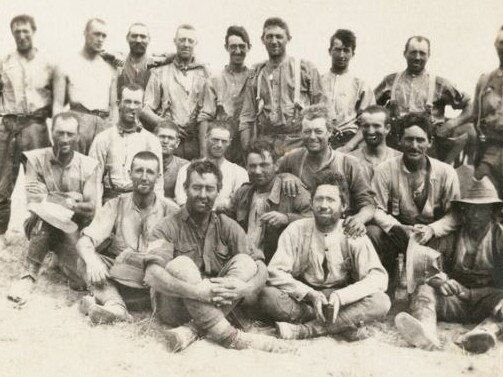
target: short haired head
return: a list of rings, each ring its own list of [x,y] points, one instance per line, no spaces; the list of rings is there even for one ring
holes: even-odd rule
[[[179,129],[177,125],[171,119],[167,118],[158,123],[154,131],[155,134],[158,134],[161,129],[167,129],[172,130],[176,132],[177,137],[179,137]]]
[[[140,85],[136,83],[132,82],[133,83],[129,83],[123,86],[121,90],[120,97],[121,99],[123,96],[123,94],[126,89],[130,91],[142,91],[140,92],[144,93],[144,88]]]
[[[192,173],[195,172],[201,176],[204,174],[212,174],[216,177],[217,181],[217,188],[219,192],[222,187],[222,174],[219,168],[213,163],[208,160],[197,160],[190,163],[187,169],[186,179],[184,183],[184,188],[188,189],[190,185],[190,181]]]
[[[139,22],[134,22],[136,23],[131,24],[128,30],[127,37],[131,33],[131,29],[134,27],[138,26],[143,27],[147,30],[147,34],[149,37],[149,30],[147,25],[143,23]]]
[[[106,25],[106,23],[103,19],[97,18],[90,18],[86,23],[84,31],[86,33],[89,31],[92,26],[93,23],[98,23],[104,25]]]
[[[278,17],[273,17],[266,19],[264,23],[263,28],[262,39],[264,36],[264,30],[270,27],[279,27],[285,30],[288,40],[290,40],[291,36],[289,28],[287,23],[282,19]]]
[[[253,141],[252,142],[250,146],[246,152],[246,154],[247,158],[250,154],[257,154],[265,158],[265,152],[268,152],[271,157],[274,164],[277,160],[277,154],[273,145],[270,141],[263,139],[257,139]]]
[[[232,134],[232,130],[230,120],[223,120],[218,119],[211,121],[208,126],[206,135],[210,134],[212,130],[217,129],[222,129],[228,131],[231,136]]]
[[[10,26],[11,32],[12,30],[14,25],[17,24],[29,24],[33,32],[36,32],[37,29],[35,21],[33,17],[29,15],[25,14],[20,14],[22,15],[18,15],[11,19]]]
[[[358,118],[360,118],[360,115],[365,113],[368,114],[372,114],[381,113],[385,115],[385,125],[390,123],[390,115],[389,110],[381,106],[377,105],[371,105],[366,108],[360,111],[358,115]]]
[[[176,30],[175,35],[177,35],[179,31],[180,30],[182,29],[195,31],[196,30],[194,26],[190,24],[182,24],[178,26]]]
[[[157,170],[159,173],[160,169],[160,163],[159,159],[153,152],[149,151],[141,151],[134,155],[134,156],[131,162],[131,170],[133,170],[133,167],[136,160],[151,161],[156,161],[157,163]]]
[[[344,176],[331,170],[324,170],[315,176],[315,182],[311,193],[313,197],[315,195],[318,187],[324,185],[330,185],[338,187],[342,205],[348,207],[349,205],[349,191],[347,181]]]
[[[356,37],[354,33],[350,30],[344,29],[339,29],[331,36],[330,41],[329,51],[332,49],[335,38],[336,39],[340,40],[345,47],[350,47],[354,54],[356,47]]]
[[[407,51],[412,40],[417,40],[415,41],[421,42],[425,41],[427,43],[428,47],[428,54],[430,54],[430,50],[431,44],[429,39],[425,37],[420,35],[415,35],[417,36],[411,36],[406,42],[404,52],[406,52]]]
[[[58,114],[52,118],[52,124],[51,131],[55,131],[55,127],[58,122],[63,121],[74,120],[77,124],[77,133],[80,126],[78,118],[73,112],[67,111],[66,112],[62,112]]]
[[[303,109],[301,113],[301,120],[310,120],[322,118],[325,119],[327,128],[329,130],[331,130],[331,118],[329,112],[328,107],[322,104],[317,104],[308,106]]]
[[[231,25],[233,26],[228,27],[227,32],[226,30],[225,42],[226,46],[228,45],[228,41],[229,37],[234,35],[235,36],[239,37],[247,44],[248,48],[251,47],[249,36],[245,28],[241,26]]]
[[[412,112],[414,113],[409,113],[404,116],[399,120],[398,135],[400,139],[402,138],[406,129],[414,126],[418,126],[420,128],[426,133],[429,140],[431,141],[433,137],[432,126],[429,116],[423,113],[416,113]]]

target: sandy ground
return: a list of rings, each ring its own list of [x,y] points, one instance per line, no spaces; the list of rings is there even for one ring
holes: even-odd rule
[[[108,376],[234,376],[339,376],[343,377],[362,376],[499,376],[503,375],[503,345],[500,341],[497,348],[484,355],[467,355],[451,341],[470,328],[458,325],[440,324],[440,335],[444,345],[444,351],[427,352],[407,347],[399,337],[392,325],[392,316],[382,325],[373,327],[375,334],[371,339],[352,343],[327,337],[313,340],[293,342],[299,347],[297,353],[280,355],[248,350],[244,351],[226,350],[205,340],[200,340],[179,354],[168,353],[163,342],[163,328],[152,319],[148,313],[135,313],[135,323],[110,326],[93,326],[78,312],[77,301],[84,293],[72,291],[63,276],[55,269],[44,269],[30,301],[22,308],[17,308],[5,299],[11,282],[19,272],[19,259],[27,243],[9,246],[1,245],[0,264],[0,376]]]

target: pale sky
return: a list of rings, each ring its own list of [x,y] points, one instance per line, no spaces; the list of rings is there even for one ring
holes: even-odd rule
[[[0,0],[0,56],[16,49],[9,27],[10,18],[24,12],[35,16],[38,28],[36,42],[37,48],[53,55],[58,62],[77,52],[83,45],[83,28],[88,18],[97,17],[105,19],[110,27],[106,48],[111,51],[128,51],[125,37],[129,24],[138,21],[146,23],[151,31],[151,52],[174,51],[172,39],[177,25],[184,23],[194,24],[199,34],[199,43],[196,48],[197,58],[210,64],[213,72],[219,72],[229,59],[223,47],[226,28],[233,23],[247,28],[253,46],[247,58],[248,66],[267,58],[265,49],[260,40],[263,22],[269,16],[280,16],[288,22],[293,38],[288,47],[288,54],[312,61],[322,74],[330,68],[330,60],[327,50],[330,37],[337,28],[353,29],[357,37],[356,54],[351,64],[352,72],[375,87],[386,74],[405,69],[405,62],[402,54],[405,41],[410,35],[421,34],[431,39],[433,52],[427,68],[436,75],[445,77],[472,96],[476,81],[481,73],[496,68],[498,63],[493,44],[497,30],[503,23],[503,0],[474,1],[462,0],[352,0],[268,0],[264,1],[220,0],[205,1],[189,0],[109,0],[105,1],[87,0]]]

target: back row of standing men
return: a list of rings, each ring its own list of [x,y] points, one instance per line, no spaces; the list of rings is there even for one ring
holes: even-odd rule
[[[375,225],[368,226],[369,235],[390,275],[395,271],[396,254],[405,251],[410,234],[419,234],[418,243],[425,244],[450,234],[456,225],[449,211],[452,202],[459,201],[459,183],[453,168],[427,156],[426,152],[441,154],[454,135],[471,133],[470,126],[463,128],[472,117],[468,98],[444,80],[423,72],[429,53],[429,41],[423,37],[411,37],[406,44],[407,71],[386,77],[376,90],[377,100],[391,109],[373,106],[373,92],[346,72],[356,46],[353,33],[339,29],[331,39],[332,71],[320,78],[314,66],[285,54],[290,34],[285,22],[275,18],[265,21],[262,38],[270,59],[247,72],[243,65],[250,38],[242,27],[230,27],[225,38],[231,61],[222,74],[209,80],[206,68],[194,61],[195,31],[190,25],[179,26],[175,39],[177,54],[160,58],[162,66],[149,70],[156,62],[145,55],[148,36],[145,25],[134,24],[127,35],[132,49],[116,82],[113,68],[100,57],[106,35],[104,21],[93,19],[87,23],[85,48],[72,67],[51,70],[52,84],[41,97],[35,88],[40,77],[39,55],[30,43],[35,27],[31,17],[14,17],[11,27],[19,49],[2,62],[3,104],[14,106],[3,114],[5,150],[13,156],[2,160],[3,169],[15,176],[22,150],[49,146],[45,122],[52,102],[54,147],[25,152],[28,200],[56,192],[77,192],[81,196],[66,198],[83,225],[94,216],[88,198],[97,195],[98,206],[106,203],[78,240],[53,231],[55,227],[77,237],[75,223],[54,221],[46,207],[34,206],[25,231],[31,238],[26,278],[34,280],[47,251],[52,247],[76,245],[85,266],[88,281],[104,283],[110,272],[122,284],[120,267],[128,244],[135,251],[148,251],[146,283],[172,298],[163,304],[168,312],[174,310],[172,296],[205,302],[206,296],[172,280],[173,276],[186,282],[195,274],[216,277],[212,301],[217,307],[232,300],[240,286],[230,274],[250,276],[255,291],[264,285],[263,265],[241,258],[229,260],[232,254],[250,254],[254,261],[273,258],[269,283],[299,302],[308,300],[309,306],[297,306],[275,291],[263,290],[262,301],[270,317],[283,321],[284,304],[300,311],[293,321],[323,317],[322,304],[346,306],[334,331],[343,329],[365,307],[363,321],[383,316],[390,307],[386,297],[377,293],[386,289],[387,277],[368,238],[357,238],[366,232],[365,224],[374,219]],[[128,317],[118,289],[106,284],[95,291],[95,299],[84,301],[84,312],[99,319]],[[200,313],[198,331],[216,326],[215,334],[221,337],[224,322],[225,342],[244,344],[252,340],[236,333],[221,319],[221,311],[184,302],[190,316]],[[338,132],[337,145],[352,128],[351,140],[340,149],[352,149],[361,138],[356,123],[358,114],[365,145],[351,157],[329,148],[329,136]],[[293,329],[280,322],[278,333],[286,338],[326,333],[327,327],[316,324]],[[211,208],[227,211],[247,231],[248,241],[257,246],[253,253],[241,244],[240,231],[227,218],[209,216]],[[497,142],[487,144],[478,173],[491,174],[499,148]],[[167,201],[152,201],[152,189],[160,196],[174,196],[186,208],[158,223],[171,210]],[[488,111],[481,125],[487,134],[497,132],[498,106]],[[239,162],[245,157],[251,183],[241,186],[248,178],[244,170],[224,157],[231,140],[236,143],[230,158]],[[217,171],[202,160],[187,166],[174,153],[189,159],[202,156],[216,163]],[[445,122],[444,113],[445,106],[464,109],[459,117]],[[491,90],[485,76],[478,88],[481,106]],[[308,214],[313,209],[316,229],[312,219],[295,223],[279,238],[286,225]],[[112,242],[97,261],[92,255],[113,233]],[[501,292],[497,289],[491,298],[499,300],[489,308],[501,316]],[[405,156],[385,145],[388,134],[391,142],[399,140]],[[112,127],[104,118],[114,119],[116,93],[120,93],[118,119]],[[221,232],[214,250],[207,245],[210,231]],[[313,250],[323,251],[307,270],[302,268]],[[354,260],[349,276],[340,254]],[[78,140],[80,150],[95,159],[73,153],[73,141]],[[202,227],[208,231],[196,235],[189,219]],[[72,113],[60,112],[67,95]],[[377,212],[369,185],[371,179],[376,193]],[[329,293],[318,294],[313,288],[331,288]],[[347,210],[350,215],[339,223],[340,212]],[[141,232],[158,225],[150,236]],[[496,205],[499,199],[489,196],[489,202]],[[343,175],[324,177],[326,171]],[[283,175],[276,180],[276,166]],[[374,172],[375,165],[388,161]],[[449,281],[438,278],[442,287]],[[306,186],[313,196],[310,204]],[[347,181],[349,196],[342,181]],[[159,140],[145,128],[157,133]],[[32,81],[25,72],[33,72]],[[101,98],[96,92],[102,86]]]

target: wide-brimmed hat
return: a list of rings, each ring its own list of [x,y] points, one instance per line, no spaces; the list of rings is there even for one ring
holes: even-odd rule
[[[113,265],[109,271],[110,277],[123,285],[133,288],[145,288],[143,282],[145,277],[144,266],[144,254],[133,250],[125,250],[118,256],[116,258]]]
[[[75,212],[70,209],[74,199],[70,196],[60,193],[55,194],[49,194],[46,199],[39,203],[33,203],[28,206],[28,210],[34,213],[47,223],[61,230],[66,233],[75,233],[78,229],[78,225],[71,220]]]
[[[503,200],[499,199],[497,191],[490,179],[486,175],[483,178],[479,180],[472,178],[472,183],[471,187],[467,190],[464,197],[460,199],[452,200],[452,203],[479,204],[503,204]]]
[[[441,272],[440,265],[440,260],[441,254],[437,251],[429,247],[421,245],[415,240],[414,236],[410,236],[406,254],[406,269],[407,291],[409,294],[413,293],[418,285],[425,284],[428,279]]]

